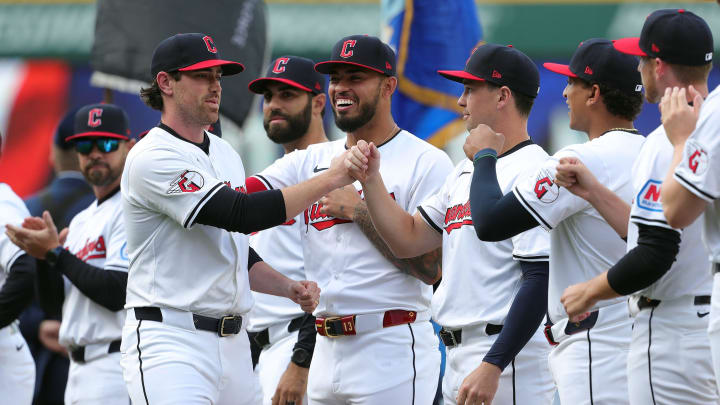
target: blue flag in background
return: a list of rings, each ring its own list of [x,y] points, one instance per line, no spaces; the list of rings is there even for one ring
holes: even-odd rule
[[[381,4],[382,9],[384,37],[397,54],[398,89],[393,97],[392,114],[399,126],[441,148],[452,138],[465,130],[457,100],[462,91],[462,85],[439,76],[436,70],[453,69],[462,70],[472,50],[483,38],[474,0],[454,0],[448,1],[426,0],[383,0]]]

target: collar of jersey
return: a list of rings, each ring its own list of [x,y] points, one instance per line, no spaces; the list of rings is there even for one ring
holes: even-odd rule
[[[109,199],[113,197],[116,193],[120,191],[120,185],[118,185],[118,186],[105,196],[103,198],[99,199],[98,200],[97,204],[98,206]]]
[[[177,138],[181,140],[191,144],[199,148],[207,155],[209,155],[209,147],[210,141],[208,135],[204,131],[204,137],[202,143],[196,143],[184,138],[178,134],[175,130],[165,124],[161,122],[158,126],[158,128],[162,129]]]
[[[498,156],[498,160],[500,158],[506,157],[512,153],[517,151],[526,146],[534,144],[533,143],[532,139],[528,139],[526,140],[521,142],[516,145],[504,153]]]
[[[389,138],[381,144],[377,146],[379,148],[387,144],[395,138],[402,130],[401,128],[398,128],[396,132]],[[348,144],[344,144],[344,147],[346,150],[349,149],[347,145]]]

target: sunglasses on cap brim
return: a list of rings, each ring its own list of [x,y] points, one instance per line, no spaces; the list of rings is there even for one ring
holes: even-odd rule
[[[119,147],[120,139],[110,138],[89,138],[85,139],[79,139],[75,140],[74,146],[76,151],[81,154],[86,155],[90,154],[93,148],[93,145],[96,146],[99,151],[103,153],[108,153],[116,151]]]

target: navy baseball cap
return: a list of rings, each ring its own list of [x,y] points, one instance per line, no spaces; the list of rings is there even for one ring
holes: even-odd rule
[[[74,125],[75,115],[78,109],[73,109],[67,113],[60,122],[57,127],[54,136],[54,144],[61,149],[68,150],[72,148],[73,146],[71,142],[67,142],[66,139],[74,134]]]
[[[467,62],[463,71],[440,70],[437,72],[447,79],[462,83],[463,80],[486,81],[502,86],[506,86],[513,90],[530,97],[535,98],[539,92],[540,81],[538,69],[531,59],[523,53],[510,45],[506,46],[488,43],[475,48]]]
[[[284,83],[302,90],[316,94],[324,93],[325,87],[325,77],[314,69],[315,64],[312,60],[302,57],[289,55],[280,57],[275,60],[268,69],[266,75],[250,82],[248,86],[249,90],[254,93],[262,94],[266,85],[270,82],[277,82]]]
[[[154,78],[159,72],[186,71],[200,70],[218,66],[222,67],[222,74],[226,76],[243,72],[244,66],[240,63],[220,59],[218,50],[210,36],[200,33],[181,33],[165,39],[158,44],[153,53],[151,65],[151,73]]]
[[[632,55],[659,58],[670,63],[691,66],[698,66],[707,64],[712,62],[713,50],[713,40],[711,31],[704,19],[689,11],[682,9],[661,9],[653,12],[647,17],[642,29],[640,37],[625,38],[614,41],[615,48],[624,53]]]
[[[544,63],[543,66],[550,71],[571,77],[579,78],[591,83],[599,83],[632,94],[642,91],[641,76],[637,69],[638,62],[636,58],[630,55],[624,54],[614,48],[612,40],[593,38],[580,43],[573,55],[568,65],[553,63]]]
[[[112,138],[126,140],[130,140],[129,120],[127,115],[123,109],[113,104],[101,104],[95,104],[87,105],[79,109],[75,115],[74,122],[74,130],[71,136],[66,137],[64,141],[69,141],[80,138],[93,137]]]
[[[353,35],[341,39],[333,46],[330,59],[326,61],[320,62],[315,65],[315,70],[324,74],[329,74],[332,67],[339,64],[352,65],[361,67],[372,70],[387,76],[395,76],[396,55],[394,51],[377,37],[364,35]]]

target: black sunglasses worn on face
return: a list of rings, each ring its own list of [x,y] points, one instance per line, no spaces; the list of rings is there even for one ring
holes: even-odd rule
[[[115,151],[119,148],[119,144],[120,140],[112,138],[94,138],[90,139],[76,140],[75,143],[75,150],[79,153],[84,155],[88,155],[93,149],[93,145],[97,146],[98,150],[103,153],[107,153]]]

